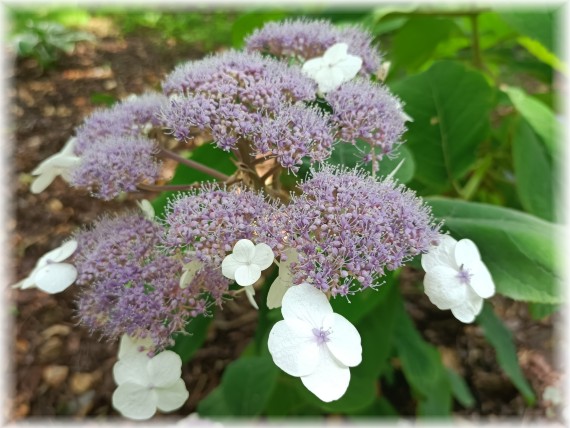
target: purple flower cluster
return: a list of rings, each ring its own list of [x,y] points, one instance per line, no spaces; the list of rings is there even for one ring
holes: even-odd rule
[[[92,147],[84,152],[81,158],[81,163],[73,170],[70,181],[74,186],[89,189],[95,197],[107,200],[114,198],[122,192],[136,191],[138,183],[154,183],[160,175],[160,163],[153,154],[157,151],[153,141],[145,137],[120,137],[110,138],[99,141],[97,145]]]
[[[157,93],[148,93],[138,97],[129,97],[111,108],[97,111],[90,115],[76,131],[74,154],[80,156],[80,163],[71,173],[70,181],[72,185],[89,189],[95,197],[110,199],[125,191],[135,191],[138,183],[154,183],[159,176],[160,164],[154,155],[156,151],[156,143],[145,135],[151,128],[161,127],[159,113],[168,100],[164,95]]]
[[[165,221],[167,228],[164,245],[171,250],[179,250],[191,259],[197,259],[207,264],[219,267],[227,253],[231,252],[233,247],[238,240],[245,239],[256,241],[256,236],[265,235],[264,230],[268,229],[268,225],[276,208],[274,204],[265,200],[263,196],[240,187],[234,187],[227,189],[214,185],[206,185],[194,192],[171,200],[168,206]]]
[[[291,203],[284,210],[280,225],[275,226],[285,231],[284,245],[296,249],[299,255],[299,262],[293,265],[294,283],[308,282],[325,292],[345,296],[359,289],[371,287],[376,279],[384,274],[385,269],[394,270],[415,255],[427,251],[432,242],[437,241],[439,226],[432,223],[430,211],[414,193],[390,181],[379,182],[359,170],[344,170],[332,167],[325,167],[320,171],[314,173],[312,178],[301,184],[302,195],[292,197]]]
[[[115,339],[125,334],[139,338],[150,337],[157,351],[172,344],[172,334],[184,331],[188,319],[207,312],[208,299],[204,293],[211,291],[217,301],[221,298],[222,290],[227,290],[229,281],[221,276],[220,270],[204,269],[187,288],[180,288],[179,283],[183,265],[180,259],[169,255],[160,250],[163,227],[139,214],[129,214],[113,218],[109,217],[101,219],[92,229],[81,231],[74,236],[79,244],[72,261],[78,272],[77,284],[81,286],[78,304],[78,313],[81,323],[111,339]]]
[[[325,98],[332,108],[331,122],[337,129],[337,137],[345,142],[356,144],[357,140],[362,140],[370,145],[372,153],[380,160],[383,156],[392,152],[399,144],[406,129],[405,120],[400,101],[385,86],[367,81],[359,80],[346,83],[336,90],[328,93]]]
[[[257,30],[246,39],[246,48],[250,51],[258,51],[279,57],[294,58],[303,61],[316,57],[322,56],[326,50],[334,44],[344,42],[349,46],[348,53],[363,58],[363,71],[371,74],[376,72],[380,65],[381,57],[372,44],[372,35],[360,26],[349,26],[341,28],[334,26],[331,22],[324,20],[315,20],[297,19],[295,20],[286,20],[282,22],[268,22],[263,28]]]
[[[312,162],[329,158],[333,140],[333,133],[326,116],[300,102],[315,98],[315,84],[298,69],[256,53],[242,53],[231,51],[224,54],[180,66],[167,78],[163,85],[165,93],[173,95],[169,104],[162,112],[163,121],[173,136],[182,141],[188,140],[196,132],[208,133],[219,148],[228,151],[235,148],[241,140],[248,146],[252,156],[262,154],[275,157],[282,166],[296,172],[302,163],[302,158],[308,156]]]

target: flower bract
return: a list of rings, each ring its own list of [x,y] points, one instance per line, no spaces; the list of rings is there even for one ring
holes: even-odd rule
[[[310,59],[304,63],[302,68],[303,72],[317,82],[320,93],[330,92],[357,75],[362,65],[362,59],[357,56],[348,54],[348,45],[345,43],[337,43],[326,50],[323,56]]]
[[[31,186],[31,193],[40,193],[48,187],[59,174],[68,182],[70,178],[70,171],[80,163],[80,158],[73,153],[75,142],[75,138],[71,138],[64,146],[61,151],[49,157],[42,162],[32,171],[32,175],[37,176]]]
[[[145,420],[151,418],[155,413],[157,409],[167,413],[180,408],[188,398],[189,394],[181,377],[181,368],[182,362],[178,354],[171,351],[164,351],[151,358],[141,352],[130,352],[122,356],[113,367],[113,376],[118,387],[113,394],[112,399],[113,406],[124,416],[136,420]]]
[[[362,359],[361,337],[355,327],[341,315],[334,313],[324,293],[307,283],[289,287],[283,298],[282,305],[283,320],[276,323],[269,334],[268,347],[276,365],[291,376],[300,377],[305,387],[323,401],[328,402],[339,399],[347,390],[350,380],[350,367],[358,366]]]
[[[61,263],[71,256],[77,248],[77,241],[72,240],[65,243],[59,247],[47,253],[39,259],[33,270],[28,277],[14,285],[14,287],[24,289],[36,287],[45,292],[52,294],[61,292],[70,286],[77,279],[78,273],[76,268],[71,263]]]
[[[421,263],[426,273],[424,280],[424,286],[425,292],[432,303],[442,310],[450,309],[456,318],[465,323],[471,323],[480,312],[483,304],[483,299],[493,296],[495,292],[495,286],[492,278],[485,264],[481,261],[481,257],[476,245],[469,239],[456,240],[448,235],[441,235],[439,245],[432,247],[427,253],[422,256]]]
[[[266,244],[262,243],[255,245],[250,240],[242,239],[235,244],[232,254],[225,257],[222,263],[222,272],[225,277],[235,280],[238,285],[243,286],[248,286],[254,284],[261,276],[261,272],[266,269],[273,263],[274,255],[270,247]]]

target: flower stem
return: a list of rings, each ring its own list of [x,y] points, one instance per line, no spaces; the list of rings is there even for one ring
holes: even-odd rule
[[[157,156],[174,160],[189,167],[222,181],[227,181],[230,177],[214,169],[193,160],[184,158],[175,153],[163,148],[160,148],[157,154]]]
[[[142,190],[155,192],[170,191],[176,191],[191,190],[198,187],[202,184],[197,182],[189,185],[185,184],[186,185],[158,185],[142,184],[138,184],[137,187]]]

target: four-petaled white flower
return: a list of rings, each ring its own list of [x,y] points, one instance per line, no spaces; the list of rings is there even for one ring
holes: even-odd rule
[[[348,54],[348,45],[345,43],[337,43],[327,49],[323,56],[310,59],[303,64],[302,71],[308,76],[317,82],[319,92],[323,94],[336,89],[344,83],[354,78],[360,70],[363,62],[360,57]]]
[[[286,255],[286,260],[278,263],[279,269],[279,273],[277,277],[270,287],[267,297],[267,307],[270,309],[281,307],[283,297],[286,292],[293,284],[293,275],[291,271],[291,263],[298,263],[298,252],[293,248],[288,248],[282,252]]]
[[[145,420],[150,418],[155,414],[157,409],[164,412],[174,411],[182,406],[188,398],[189,394],[181,377],[181,358],[174,351],[163,351],[150,359],[145,352],[134,352],[133,347],[129,346],[113,367],[113,376],[118,387],[114,392],[112,398],[113,407],[119,411],[125,417],[136,420]]]
[[[483,299],[493,296],[495,292],[495,287],[492,277],[482,260],[476,245],[469,239],[456,240],[448,235],[441,235],[439,245],[432,247],[427,254],[423,255],[421,261],[422,266],[426,273],[424,280],[424,288],[426,294],[432,303],[442,310],[450,309],[456,318],[465,323],[471,323],[480,312],[483,304]]]
[[[77,278],[78,273],[76,269],[72,264],[66,263],[61,263],[72,255],[77,248],[77,241],[72,240],[65,243],[59,247],[47,253],[39,259],[34,268],[27,278],[23,279],[13,286],[15,288],[27,289],[36,287],[45,292],[52,294],[61,292],[70,286]]]
[[[31,186],[31,192],[36,194],[40,193],[48,187],[58,175],[61,175],[64,180],[69,181],[71,170],[80,163],[80,158],[73,154],[73,150],[75,142],[75,138],[70,138],[61,151],[49,157],[43,161],[33,170],[31,174],[37,176]]]
[[[350,367],[358,366],[362,359],[361,337],[355,327],[341,315],[334,313],[331,306],[324,293],[307,283],[291,286],[284,295],[281,309],[284,320],[277,322],[269,333],[268,347],[276,365],[290,375],[301,378],[304,385],[322,401],[327,402],[339,399],[347,390],[350,380]]]
[[[264,243],[260,243],[255,245],[250,240],[244,239],[240,239],[235,245],[232,253],[225,257],[222,263],[222,274],[229,279],[235,280],[237,284],[245,288],[246,295],[251,304],[257,309],[259,309],[253,297],[255,293],[255,291],[252,285],[261,277],[261,272],[269,267],[274,262],[274,254],[270,246]]]

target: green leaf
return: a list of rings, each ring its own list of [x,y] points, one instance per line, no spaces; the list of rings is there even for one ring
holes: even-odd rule
[[[221,383],[223,395],[231,414],[237,416],[252,416],[259,415],[265,407],[271,395],[276,384],[279,371],[273,362],[270,356],[253,357],[241,358],[228,365],[223,374]]]
[[[213,390],[203,399],[198,403],[197,407],[197,411],[200,416],[232,416],[232,413],[226,402],[223,392],[223,389],[220,385]]]
[[[555,214],[553,180],[553,173],[550,159],[543,144],[526,121],[521,119],[517,125],[512,143],[514,171],[516,176],[516,189],[522,205],[528,212],[548,221],[555,221]]]
[[[411,151],[404,145],[400,145],[396,150],[393,157],[386,157],[378,164],[379,168],[376,175],[379,177],[384,177],[390,174],[399,164],[403,160],[405,161],[393,177],[402,183],[406,183],[412,179],[415,171],[415,162]],[[350,168],[359,167],[369,172],[373,171],[371,163],[365,164],[362,163],[363,154],[370,152],[370,146],[363,141],[358,141],[355,145],[344,143],[340,143],[336,144],[327,163],[338,165],[343,165]]]
[[[206,317],[200,316],[191,320],[186,327],[186,334],[178,334],[174,336],[175,344],[170,349],[178,354],[181,358],[183,363],[189,362],[197,350],[200,349],[206,338],[208,329],[212,321],[213,317]]]
[[[452,369],[446,367],[446,372],[451,388],[453,395],[461,405],[467,408],[472,408],[475,404],[475,400],[464,379]]]
[[[451,411],[452,401],[450,384],[438,350],[424,340],[416,329],[413,322],[405,310],[401,297],[398,294],[398,298],[392,300],[397,309],[395,329],[393,339],[406,379],[419,395],[418,414],[426,416],[442,416],[449,415]]]
[[[408,77],[392,85],[392,89],[405,103],[405,111],[415,120],[408,124],[407,147],[412,151],[414,158],[423,160],[417,163],[415,177],[429,191],[439,193],[449,189],[451,181],[463,178],[476,161],[476,153],[480,143],[488,137],[490,130],[489,116],[492,108],[493,92],[481,73],[469,69],[463,65],[448,61],[443,61],[434,64],[430,69],[420,74]]]
[[[236,169],[236,165],[232,162],[230,153],[220,150],[212,144],[206,143],[196,148],[188,153],[187,157],[202,164],[213,168],[230,176]],[[169,184],[190,184],[197,182],[216,181],[213,178],[206,174],[191,168],[185,165],[179,165],[176,169],[174,177]],[[172,195],[173,191],[165,191],[152,202],[157,217],[163,216],[168,200]]]
[[[541,320],[555,313],[559,309],[559,305],[547,304],[534,303],[530,302],[528,306],[529,311],[533,319],[537,320]]]
[[[561,279],[554,238],[562,235],[562,230],[556,225],[518,211],[486,204],[441,198],[426,198],[426,202],[432,207],[434,216],[445,221],[444,226],[451,231],[454,238],[459,239],[468,238],[475,242],[481,252],[482,258],[492,274],[498,292],[513,299],[542,303],[562,303],[562,298],[558,289],[558,284]]]
[[[524,376],[519,365],[515,346],[510,332],[493,311],[489,303],[485,303],[484,308],[476,320],[482,328],[485,336],[495,349],[498,361],[501,367],[505,373],[521,393],[529,405],[534,404],[536,400],[535,396],[530,386]]]
[[[298,383],[300,383],[298,379],[293,378],[283,373],[281,373],[277,380],[277,384],[262,414],[270,416],[288,416],[311,415],[318,415],[323,412],[318,407],[313,405],[306,401],[302,392]]]
[[[277,10],[274,9],[270,10],[260,10],[243,13],[234,23],[232,29],[232,44],[234,48],[241,48],[244,44],[245,38],[251,34],[255,29],[263,27],[264,24],[271,21],[278,21],[287,17],[288,13],[284,10]]]
[[[552,110],[547,107],[544,103],[529,95],[521,88],[505,86],[500,87],[509,97],[514,106],[517,110],[526,120],[536,133],[540,136],[546,147],[551,157],[559,155],[560,151],[559,143],[561,134],[557,120]]]
[[[534,9],[534,10],[510,12],[500,12],[499,14],[503,20],[507,22],[511,27],[521,34],[525,35],[537,40],[546,48],[553,53],[556,49],[555,42],[555,33],[556,21],[554,11],[541,9]]]
[[[548,65],[554,69],[563,73],[568,74],[568,68],[564,62],[560,59],[553,53],[546,48],[539,42],[531,38],[522,36],[517,39],[517,42],[527,50],[531,54],[539,60],[544,63]]]
[[[409,19],[395,35],[390,53],[395,68],[402,68],[408,71],[408,72],[418,70],[426,61],[430,59],[440,43],[448,38],[457,26],[451,19],[439,18],[424,16],[417,16]]]

